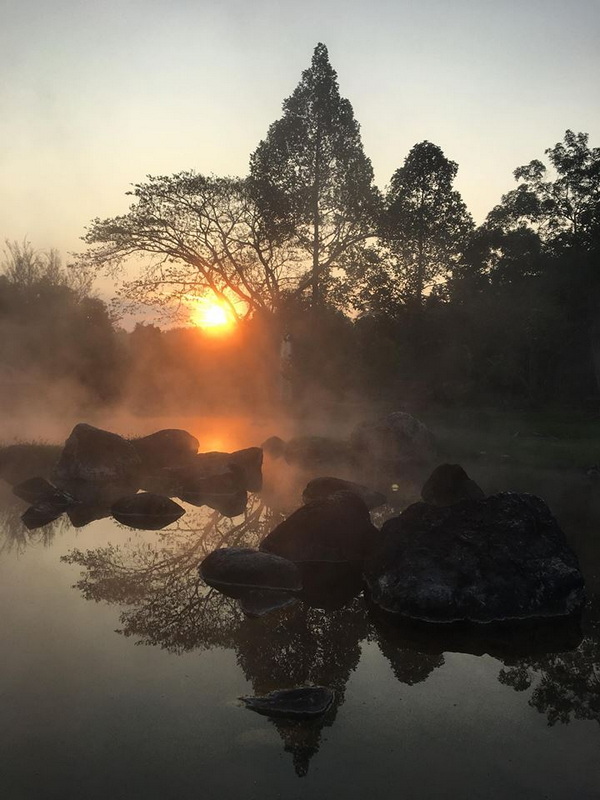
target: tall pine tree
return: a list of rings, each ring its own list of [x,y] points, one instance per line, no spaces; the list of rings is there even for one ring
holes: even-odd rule
[[[291,96],[284,101],[282,118],[273,123],[250,159],[250,183],[255,197],[275,237],[291,237],[305,254],[309,273],[303,285],[312,287],[313,306],[319,303],[323,284],[333,268],[343,266],[344,261],[374,232],[379,205],[379,193],[373,183],[373,171],[370,161],[364,153],[358,124],[349,101],[340,96],[336,73],[330,65],[327,48],[321,43],[316,46],[310,68],[304,71],[300,82]]]

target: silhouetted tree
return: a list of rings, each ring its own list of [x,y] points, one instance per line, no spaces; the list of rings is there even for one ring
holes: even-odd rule
[[[192,172],[184,172],[171,176],[149,177],[146,183],[135,185],[131,194],[135,199],[127,214],[106,220],[94,219],[84,240],[95,247],[81,257],[82,263],[92,267],[116,270],[131,256],[148,256],[151,260],[138,280],[126,282],[124,294],[131,301],[165,306],[195,296],[212,295],[228,306],[233,316],[238,319],[253,311],[272,311],[278,307],[284,295],[295,288],[301,271],[284,239],[274,240],[247,188],[245,181],[233,178],[206,177]]]
[[[327,49],[321,42],[315,48],[310,68],[304,71],[300,82],[291,96],[283,102],[283,117],[271,125],[265,139],[259,145],[250,160],[250,180],[253,193],[270,228],[279,237],[290,237],[310,261],[311,271],[304,284],[312,286],[313,304],[318,304],[322,286],[333,267],[338,267],[374,233],[379,201],[378,192],[373,184],[373,171],[370,161],[364,153],[359,130],[350,102],[340,96],[336,73],[330,65]]]
[[[473,229],[473,221],[459,193],[452,187],[459,165],[448,159],[437,145],[425,141],[413,146],[402,167],[397,170],[392,177],[386,199],[387,209],[383,225],[383,240],[392,258],[391,268],[384,274],[404,299],[411,301],[419,308],[423,302],[424,291],[448,276],[461,258]]]

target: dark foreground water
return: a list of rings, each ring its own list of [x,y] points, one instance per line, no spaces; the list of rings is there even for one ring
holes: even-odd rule
[[[4,505],[0,543],[0,720],[0,796],[1,800],[100,799],[265,798],[459,798],[588,799],[600,797],[600,618],[598,598],[598,531],[594,498],[597,486],[578,475],[571,489],[568,477],[547,474],[511,488],[545,490],[582,560],[591,599],[581,629],[532,631],[515,639],[501,632],[483,637],[396,627],[370,614],[364,598],[348,577],[316,579],[304,601],[257,620],[243,616],[236,601],[206,587],[197,576],[197,564],[211,549],[228,544],[256,544],[277,521],[274,482],[287,486],[287,504],[292,504],[302,478],[271,464],[263,499],[252,496],[245,517],[227,519],[208,509],[192,509],[174,526],[162,532],[133,531],[105,518],[75,530],[64,517],[47,527],[27,533],[18,521],[25,505]],[[337,691],[334,707],[318,723],[277,723],[243,708],[238,697],[306,683],[329,685]],[[503,475],[485,479],[489,490],[518,477]]]

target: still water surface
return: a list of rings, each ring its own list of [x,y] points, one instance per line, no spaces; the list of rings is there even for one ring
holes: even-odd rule
[[[75,530],[64,518],[35,532],[24,531],[18,519],[25,506],[5,503],[0,541],[1,666],[0,673],[1,744],[0,796],[3,800],[227,798],[432,798],[600,799],[600,643],[597,520],[565,510],[562,522],[581,557],[591,601],[583,621],[583,637],[569,633],[522,642],[477,640],[398,629],[371,615],[364,598],[349,582],[314,585],[307,600],[256,620],[243,616],[236,602],[203,585],[196,565],[214,548],[228,544],[256,545],[281,517],[276,505],[292,507],[306,477],[293,474],[278,463],[267,467],[264,497],[251,496],[246,516],[226,519],[209,509],[190,509],[177,524],[161,532],[134,531],[106,518]],[[284,723],[256,715],[240,705],[238,697],[306,683],[328,685],[336,690],[335,706],[318,723]],[[487,490],[504,489],[505,476],[488,478]],[[554,491],[553,509],[561,516],[561,495]]]

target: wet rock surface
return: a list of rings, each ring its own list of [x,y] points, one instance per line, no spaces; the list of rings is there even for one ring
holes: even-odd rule
[[[335,694],[333,690],[323,686],[310,686],[279,690],[262,697],[240,697],[248,708],[260,714],[273,717],[285,717],[291,719],[308,719],[321,716],[330,708],[334,700]]]
[[[296,565],[290,561],[273,554],[258,551],[251,548],[228,547],[215,550],[204,559],[199,566],[200,575],[206,583],[217,588],[223,586],[270,590],[285,590],[295,592],[302,589],[301,575]]]
[[[312,501],[298,509],[276,527],[260,544],[260,551],[274,553],[295,562],[340,562],[363,561],[378,544],[379,531],[372,525],[367,507],[362,499],[352,492],[342,491],[325,498]]]
[[[320,477],[309,481],[303,492],[302,497],[305,503],[328,497],[339,491],[349,491],[359,496],[365,503],[368,509],[374,509],[386,503],[386,496],[380,492],[370,489],[366,486],[336,477]]]
[[[464,501],[444,508],[422,503],[411,505],[399,516],[387,521],[383,526],[381,546],[365,567],[365,575],[374,603],[387,611],[415,619],[436,622],[469,621],[486,623],[496,621],[568,615],[579,610],[584,602],[583,580],[576,557],[544,501],[533,495],[506,492],[477,501]]]
[[[485,497],[483,490],[471,479],[459,464],[442,464],[435,469],[425,483],[422,489],[421,496],[426,503],[441,506],[448,506],[464,500],[479,500]]]
[[[111,506],[111,513],[116,520],[131,527],[152,530],[158,530],[176,521],[185,513],[185,509],[167,497],[151,493],[139,493],[127,496],[120,499]]]

